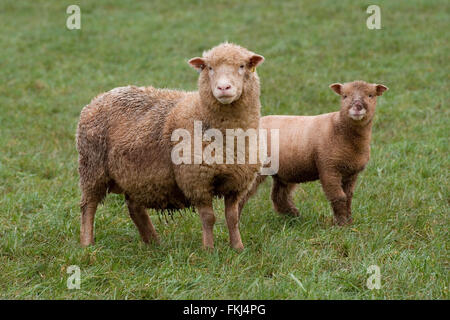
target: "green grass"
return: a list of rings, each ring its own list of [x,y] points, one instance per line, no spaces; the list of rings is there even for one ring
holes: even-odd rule
[[[448,299],[449,273],[449,75],[449,1],[294,1],[263,3],[259,1],[180,1],[177,5],[170,1],[78,1],[82,14],[82,30],[66,30],[66,8],[72,1],[19,1],[1,0],[0,9],[0,298],[37,299],[305,299]],[[79,197],[75,132],[80,110],[97,94],[115,87],[132,84],[195,90],[197,75],[185,61],[224,40],[235,42],[265,56],[266,60],[259,70],[262,86],[262,114],[312,115],[338,110],[338,98],[327,86],[332,83],[359,79],[386,84],[391,89],[379,100],[373,135],[371,162],[360,176],[354,200],[354,225],[349,228],[333,227],[331,210],[317,182],[303,185],[295,192],[295,201],[303,216],[295,219],[278,216],[270,206],[270,178],[245,208],[241,222],[241,233],[246,250],[239,254],[229,248],[222,202],[216,201],[218,220],[215,230],[215,252],[208,253],[201,250],[201,224],[195,213],[178,215],[167,223],[149,211],[162,240],[160,247],[143,245],[120,196],[109,196],[96,215],[96,246],[84,249],[79,246]],[[367,30],[365,9],[371,4],[379,4],[382,12],[382,30]],[[374,264],[381,267],[381,289],[372,291],[366,288],[367,267]],[[81,290],[67,290],[68,265],[78,265],[81,269]]]

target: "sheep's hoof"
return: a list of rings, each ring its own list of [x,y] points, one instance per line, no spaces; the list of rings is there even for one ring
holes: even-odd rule
[[[209,252],[213,252],[214,250],[214,246],[211,246],[203,245],[203,247],[202,247],[204,251]]]
[[[244,249],[244,247],[242,243],[239,243],[235,245],[231,245],[232,248],[238,252],[242,252]]]

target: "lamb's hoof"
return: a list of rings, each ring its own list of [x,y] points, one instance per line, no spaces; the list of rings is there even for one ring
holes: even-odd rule
[[[95,244],[95,241],[93,240],[88,240],[82,239],[80,242],[81,247],[85,248]]]
[[[339,226],[345,226],[350,225],[354,222],[353,221],[352,217],[344,216],[340,216],[342,217],[335,217],[334,219],[334,223]]]
[[[159,246],[160,244],[160,239],[158,238],[152,238],[152,239],[145,241],[145,240],[143,241],[145,245],[149,246],[150,245]]]
[[[89,243],[85,244],[86,243],[82,243],[79,245],[83,248],[86,248],[93,245],[93,243]]]
[[[291,209],[288,214],[289,215],[293,217],[298,217],[300,216],[300,212],[296,209]]]
[[[283,215],[293,217],[298,217],[300,216],[300,212],[295,208],[289,208],[289,209],[282,211],[275,210],[281,215]]]

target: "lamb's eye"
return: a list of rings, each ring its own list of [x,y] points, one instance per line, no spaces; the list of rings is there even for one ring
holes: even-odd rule
[[[343,98],[346,99],[347,97],[347,95],[344,95]]]
[[[240,65],[239,69],[240,67],[240,69],[244,69],[245,66],[244,65]]]
[[[369,94],[369,98],[372,98],[374,96],[371,94]]]
[[[211,72],[213,69],[210,65],[208,68]]]

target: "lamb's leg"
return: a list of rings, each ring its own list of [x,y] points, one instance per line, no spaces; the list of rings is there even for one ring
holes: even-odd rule
[[[347,206],[347,215],[348,223],[353,223],[351,207],[352,203],[352,199],[357,179],[358,174],[354,174],[343,181],[343,190],[347,197],[346,208]]]
[[[334,215],[334,219],[335,223],[341,226],[345,225],[350,223],[347,213],[347,197],[342,187],[342,177],[339,173],[335,172],[320,172],[320,181],[323,189],[327,198],[330,202],[333,209]]]
[[[146,211],[145,207],[139,205],[131,199],[127,198],[127,204],[129,211],[130,216],[137,228],[144,243],[148,244],[152,241],[159,244],[159,238],[157,233]]]
[[[225,212],[226,220],[229,232],[230,241],[231,247],[237,250],[243,250],[244,247],[242,242],[241,237],[239,230],[239,201],[236,195],[225,196]]]
[[[292,193],[296,186],[296,184],[292,183],[285,183],[281,181],[275,177],[273,177],[273,184],[272,188],[271,197],[275,211],[281,214],[288,214],[296,217],[299,216],[299,211],[296,207],[293,201],[292,197]]]
[[[98,203],[99,202],[91,200],[93,201],[82,201],[81,208],[81,219],[80,240],[81,246],[85,247],[94,244],[94,219]]]
[[[240,219],[242,211],[243,208],[246,203],[257,191],[260,184],[265,180],[267,176],[259,175],[258,175],[255,180],[250,189],[242,198],[239,203],[238,210],[239,219]]]
[[[203,242],[203,249],[214,249],[213,228],[216,220],[211,202],[207,205],[197,206],[197,210],[199,214],[202,221],[202,230],[203,234],[202,238]]]

